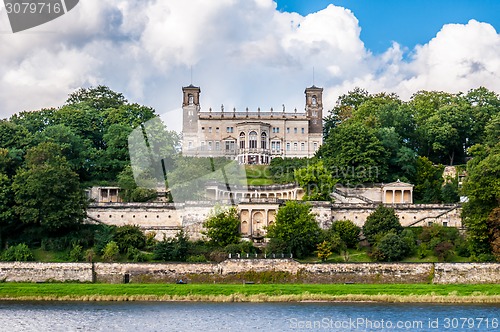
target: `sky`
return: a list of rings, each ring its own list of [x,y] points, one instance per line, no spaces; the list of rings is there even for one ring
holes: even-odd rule
[[[482,86],[500,93],[500,1],[474,0],[415,1],[375,0],[279,0],[275,2],[271,0],[82,0],[74,9],[54,21],[26,31],[12,34],[5,8],[0,5],[0,117],[5,118],[20,111],[62,106],[70,93],[81,87],[104,85],[124,94],[129,101],[153,107],[160,114],[164,114],[169,128],[179,131],[181,127],[182,86],[193,84],[201,87],[201,110],[218,109],[224,104],[225,109],[281,109],[283,104],[289,110],[296,108],[301,112],[305,106],[304,89],[313,84],[324,88],[325,109],[331,109],[339,96],[359,86],[373,93],[394,92],[406,101],[419,90],[437,90],[455,93]]]

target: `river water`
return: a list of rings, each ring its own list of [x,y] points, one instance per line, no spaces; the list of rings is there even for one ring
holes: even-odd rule
[[[0,302],[0,331],[118,331],[122,332],[163,331],[304,331],[500,331],[500,305],[456,305],[412,304],[348,303],[210,303],[188,302]]]

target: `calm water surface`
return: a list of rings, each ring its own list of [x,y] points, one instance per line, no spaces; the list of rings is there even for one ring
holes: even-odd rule
[[[93,303],[71,302],[0,302],[0,331],[135,331],[305,331],[469,331],[499,331],[500,305],[452,305],[349,303],[221,303],[121,302],[115,303],[101,302]]]

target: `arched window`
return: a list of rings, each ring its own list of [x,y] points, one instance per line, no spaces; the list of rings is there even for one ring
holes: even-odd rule
[[[263,149],[267,149],[267,134],[264,132],[262,132],[261,137],[261,148]]]
[[[253,131],[249,133],[249,148],[252,149],[256,149],[257,147],[257,133],[254,131]]]
[[[312,105],[317,105],[317,98],[314,94],[312,97]]]
[[[191,105],[194,103],[194,96],[191,94],[189,94],[188,97],[188,104]]]
[[[246,136],[244,132],[241,132],[239,136],[240,142],[240,149],[245,149],[245,142]]]

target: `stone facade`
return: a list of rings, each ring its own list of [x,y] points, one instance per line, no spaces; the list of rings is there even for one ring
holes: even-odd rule
[[[500,263],[348,263],[326,264],[302,264],[290,259],[231,259],[218,263],[85,263],[36,263],[26,262],[0,263],[0,280],[8,282],[76,282],[132,283],[165,282],[173,283],[180,279],[192,282],[211,283],[215,282],[230,283],[239,283],[243,281],[274,282],[331,283],[410,283],[465,284],[500,283]]]
[[[179,230],[184,229],[192,240],[202,239],[202,225],[209,215],[214,205],[213,200],[205,202],[167,203],[95,203],[91,205],[87,211],[88,218],[92,221],[116,226],[127,225],[138,225],[146,232],[155,232],[157,239],[174,236]],[[456,204],[389,204],[388,207],[393,207],[400,220],[401,224],[406,227],[417,226],[428,226],[435,223],[445,226],[462,228],[461,206]],[[238,199],[235,203],[240,215],[242,237],[261,241],[265,234],[265,227],[269,226],[275,219],[276,213],[283,201],[273,198]],[[380,204],[353,204],[321,202],[310,202],[317,221],[321,228],[326,229],[335,221],[349,219],[359,226],[363,226],[368,217]]]
[[[322,113],[323,109],[322,95],[323,89],[313,86],[305,90],[306,99],[305,112],[298,112],[296,108],[291,112],[287,111],[284,105],[282,110],[261,111],[259,107],[257,111],[237,111],[236,109],[228,110],[222,105],[220,111],[202,111],[200,100],[201,88],[192,85],[183,88],[183,130],[182,151],[184,156],[215,157],[224,157],[235,160],[242,164],[269,164],[274,157],[312,157],[322,143],[323,135]]]

